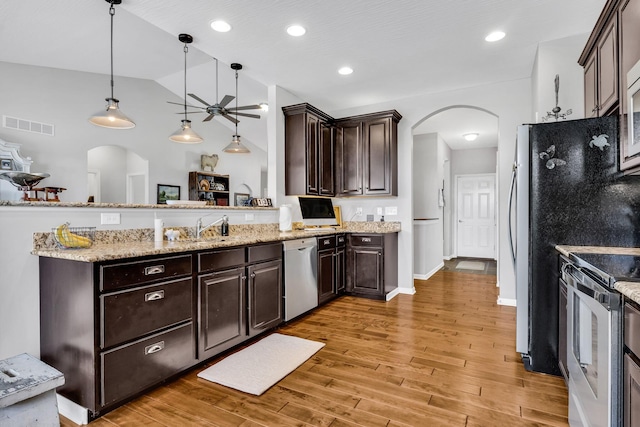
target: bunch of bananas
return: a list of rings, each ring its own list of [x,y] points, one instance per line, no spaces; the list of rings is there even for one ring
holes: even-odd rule
[[[87,248],[92,246],[92,240],[86,237],[77,234],[70,231],[69,227],[69,223],[64,223],[56,228],[55,233],[55,238],[59,244],[66,248]]]

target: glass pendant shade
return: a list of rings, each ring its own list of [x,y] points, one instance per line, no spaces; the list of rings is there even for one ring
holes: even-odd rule
[[[250,150],[241,143],[240,139],[240,135],[233,135],[233,137],[231,143],[226,146],[223,150],[224,152],[229,153],[250,153]]]
[[[172,141],[180,143],[189,144],[194,144],[202,142],[204,139],[191,129],[191,121],[184,119],[182,122],[182,127],[171,135],[169,138]]]
[[[106,98],[107,104],[107,108],[97,113],[88,119],[89,121],[95,125],[108,128],[121,129],[129,129],[135,127],[135,123],[120,111],[118,104],[119,100],[112,98]]]

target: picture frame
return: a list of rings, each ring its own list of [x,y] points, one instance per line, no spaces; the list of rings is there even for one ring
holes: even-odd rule
[[[157,184],[157,204],[166,204],[166,200],[180,200],[180,186],[163,184]]]
[[[0,170],[13,170],[13,160],[11,159],[0,159]]]
[[[250,198],[250,194],[246,193],[234,193],[234,205],[237,206],[247,206],[247,202]]]

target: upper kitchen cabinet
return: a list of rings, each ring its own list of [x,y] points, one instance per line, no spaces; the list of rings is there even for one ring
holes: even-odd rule
[[[595,117],[609,115],[620,115],[621,122],[620,133],[620,170],[627,170],[634,168],[640,170],[640,156],[628,156],[626,148],[627,139],[626,132],[626,103],[627,73],[640,59],[640,4],[640,0],[609,0],[605,5],[597,22],[578,61],[580,65],[584,67],[585,101],[585,117]]]
[[[307,103],[283,107],[285,118],[285,194],[293,195],[334,196],[334,162],[335,132],[331,117]]]
[[[336,123],[337,130],[336,147],[336,181],[337,185],[336,196],[352,196],[356,195],[379,196],[397,196],[397,125],[402,116],[395,110],[339,119]]]

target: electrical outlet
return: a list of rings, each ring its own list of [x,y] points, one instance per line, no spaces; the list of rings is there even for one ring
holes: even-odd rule
[[[393,206],[389,207],[385,207],[385,215],[396,215],[398,214],[397,207]]]
[[[361,216],[363,212],[363,208],[361,207],[357,207],[356,210],[356,215]]]
[[[121,214],[119,213],[101,213],[101,225],[116,225],[121,223]]]
[[[245,221],[253,221],[254,219],[254,214],[250,213],[252,214],[247,213],[246,215],[245,213]]]
[[[377,209],[376,207],[376,211],[377,215],[381,215],[383,214],[383,210],[382,207],[378,207]]]

